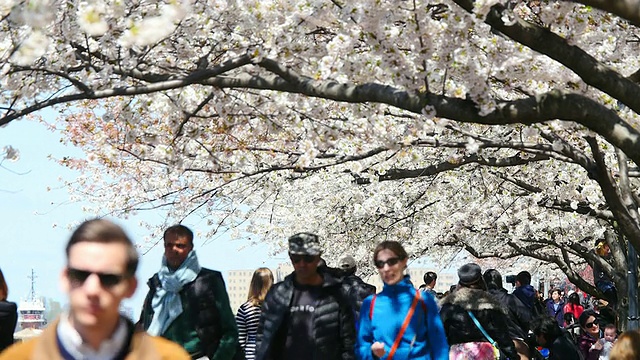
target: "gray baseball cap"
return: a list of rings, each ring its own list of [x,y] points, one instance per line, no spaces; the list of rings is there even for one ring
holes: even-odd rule
[[[297,255],[320,255],[322,252],[319,241],[319,237],[313,233],[302,232],[292,236],[288,239],[289,245],[289,253]]]
[[[354,258],[352,256],[348,255],[344,255],[339,259],[338,264],[341,269],[349,269],[356,268],[356,262]]]

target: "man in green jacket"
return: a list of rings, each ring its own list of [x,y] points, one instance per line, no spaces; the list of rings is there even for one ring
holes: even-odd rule
[[[164,254],[160,270],[147,282],[150,288],[144,303],[139,324],[151,334],[161,336],[182,345],[193,359],[228,360],[242,358],[239,352],[237,326],[230,305],[224,282],[220,272],[202,268],[193,249],[193,232],[184,225],[173,225],[164,232]]]

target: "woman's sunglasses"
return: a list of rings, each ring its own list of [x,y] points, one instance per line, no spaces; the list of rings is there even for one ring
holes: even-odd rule
[[[383,268],[385,264],[388,264],[389,266],[393,266],[399,263],[401,259],[398,257],[392,257],[394,258],[390,258],[385,261],[381,260],[376,260],[374,263],[375,266],[379,269]]]
[[[591,328],[598,325],[599,323],[599,322],[597,319],[592,322],[588,323],[585,324],[586,329],[587,328]]]

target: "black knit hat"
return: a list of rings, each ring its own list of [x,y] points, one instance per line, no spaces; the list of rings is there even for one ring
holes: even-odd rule
[[[471,285],[477,283],[482,280],[482,272],[480,266],[474,263],[468,263],[459,268],[458,271],[459,283],[462,285]]]

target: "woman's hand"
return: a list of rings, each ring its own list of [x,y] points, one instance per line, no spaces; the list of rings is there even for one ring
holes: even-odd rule
[[[593,345],[595,346],[593,346],[595,350],[602,350],[603,348],[603,344],[599,341],[598,341]]]
[[[371,350],[374,355],[379,358],[381,358],[386,352],[384,348],[384,343],[378,342],[376,342],[371,345]]]

